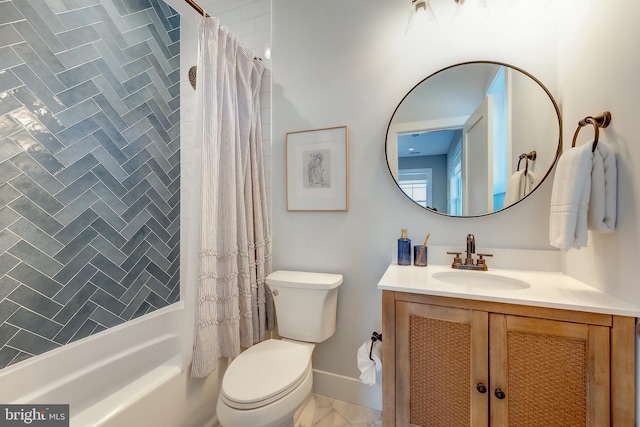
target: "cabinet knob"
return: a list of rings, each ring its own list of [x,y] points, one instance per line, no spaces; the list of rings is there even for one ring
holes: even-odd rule
[[[477,390],[481,393],[483,394],[487,392],[487,387],[482,383],[478,383],[477,386]]]
[[[495,396],[499,399],[504,399],[506,395],[505,394],[500,388],[497,388],[495,391]]]

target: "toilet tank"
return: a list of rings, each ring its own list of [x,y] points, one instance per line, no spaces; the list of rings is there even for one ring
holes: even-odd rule
[[[319,343],[329,338],[335,331],[338,288],[343,281],[343,276],[339,274],[320,273],[279,270],[267,275],[266,282],[273,294],[279,336],[295,340]]]

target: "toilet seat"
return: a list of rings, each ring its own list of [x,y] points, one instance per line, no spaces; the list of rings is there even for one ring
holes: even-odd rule
[[[221,398],[228,406],[238,409],[253,409],[264,406],[277,400],[288,394],[302,383],[311,368],[311,353],[308,346],[288,341],[270,339],[260,343],[248,349],[235,358],[226,371],[223,379]]]

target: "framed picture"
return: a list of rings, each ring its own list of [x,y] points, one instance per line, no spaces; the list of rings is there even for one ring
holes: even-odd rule
[[[348,211],[348,134],[346,126],[336,127],[286,133],[286,153],[287,211]]]

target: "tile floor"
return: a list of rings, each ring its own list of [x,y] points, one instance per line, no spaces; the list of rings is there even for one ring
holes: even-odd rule
[[[317,408],[313,427],[382,427],[381,416],[381,412],[373,409],[349,403],[317,394],[315,394]],[[215,427],[220,426],[217,423]]]
[[[314,423],[314,427],[377,427],[382,426],[380,411],[316,394],[315,396],[317,408]]]

